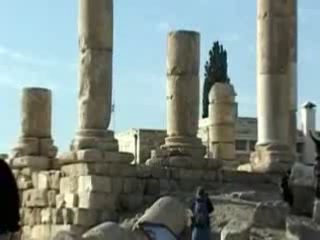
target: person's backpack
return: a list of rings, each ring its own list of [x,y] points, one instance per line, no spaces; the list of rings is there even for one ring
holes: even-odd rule
[[[208,225],[208,210],[207,206],[206,201],[195,201],[194,214],[194,225],[199,227],[203,227]]]

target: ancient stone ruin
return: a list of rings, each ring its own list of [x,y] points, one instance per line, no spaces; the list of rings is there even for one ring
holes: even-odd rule
[[[311,173],[313,166],[308,167],[305,163],[314,164],[314,158],[298,164],[294,153],[296,116],[297,4],[295,0],[282,1],[276,0],[257,0],[258,10],[257,48],[258,140],[250,165],[246,166],[247,171],[236,171],[235,136],[236,121],[234,111],[236,93],[231,82],[216,82],[209,93],[209,148],[205,147],[198,136],[199,120],[199,103],[200,33],[188,30],[180,30],[169,32],[167,41],[167,131],[162,143],[151,151],[151,156],[145,164],[135,162],[133,154],[119,151],[119,144],[109,127],[111,115],[113,40],[113,0],[79,0],[79,63],[78,122],[77,131],[67,152],[59,153],[51,133],[52,107],[51,90],[41,88],[25,88],[22,93],[21,108],[21,130],[19,138],[6,160],[12,168],[17,181],[21,197],[21,240],[77,239],[100,239],[97,235],[112,239],[119,235],[124,239],[144,239],[141,233],[142,229],[150,227],[149,222],[157,221],[177,236],[190,226],[190,216],[186,213],[195,189],[199,184],[206,188],[215,207],[211,228],[213,236],[220,235],[222,240],[235,239],[320,239],[320,200],[314,201],[315,176]],[[293,166],[290,181],[295,198],[292,210],[281,198],[279,187],[283,173]],[[304,152],[304,158],[311,158],[314,148],[306,136],[309,152]],[[315,130],[311,122],[304,131]],[[306,112],[313,108],[308,104]]]

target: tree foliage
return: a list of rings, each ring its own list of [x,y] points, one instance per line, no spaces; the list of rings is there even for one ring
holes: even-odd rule
[[[209,52],[209,58],[205,65],[205,75],[203,91],[203,112],[202,117],[204,118],[208,117],[209,95],[209,93],[212,87],[216,82],[229,83],[230,81],[228,74],[227,56],[227,52],[223,47],[223,46],[217,41],[213,43],[213,47],[212,48]]]

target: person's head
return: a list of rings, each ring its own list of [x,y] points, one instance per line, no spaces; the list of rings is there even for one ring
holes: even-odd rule
[[[196,197],[198,198],[202,198],[206,197],[206,193],[203,187],[201,186],[199,186],[196,191]]]

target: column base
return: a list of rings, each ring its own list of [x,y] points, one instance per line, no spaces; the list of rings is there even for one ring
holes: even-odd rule
[[[162,150],[153,150],[151,153],[151,158],[146,161],[146,165],[149,166],[170,167],[174,168],[195,169],[209,169],[213,170],[216,169],[220,169],[222,166],[222,162],[218,160],[210,158],[203,158],[205,157],[197,158],[193,158],[192,156],[184,155],[179,155],[179,153],[161,149]]]
[[[49,138],[27,137],[20,137],[16,146],[12,149],[10,154],[10,158],[13,158],[27,156],[41,156],[49,158],[55,158],[57,154],[58,150],[58,149],[54,144],[54,143],[53,139]]]
[[[129,164],[133,161],[134,157],[133,154],[124,152],[106,151],[102,151],[98,149],[86,149],[84,150],[71,151],[69,152],[63,153],[58,156],[58,160],[60,165],[64,165],[78,163],[92,163],[113,164]]]
[[[169,155],[189,156],[189,157],[197,159],[199,158],[203,158],[206,153],[205,145],[204,147],[202,144],[201,139],[194,137],[174,136],[176,137],[169,137],[165,138],[165,144],[160,147],[163,150],[167,151]]]
[[[102,151],[106,151],[117,152],[119,151],[118,141],[114,138],[114,132],[109,130],[84,129],[76,132],[76,135],[74,139],[71,144],[70,149],[73,151],[89,149],[98,149]]]
[[[293,163],[293,157],[289,150],[289,148],[285,145],[268,144],[264,145],[256,145],[256,151],[251,154],[250,159],[251,166],[252,172],[269,173],[283,173],[287,171],[291,167]]]

